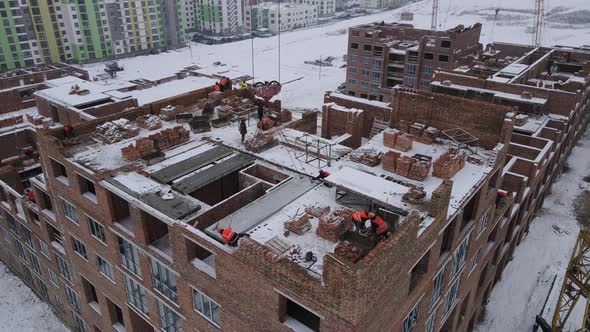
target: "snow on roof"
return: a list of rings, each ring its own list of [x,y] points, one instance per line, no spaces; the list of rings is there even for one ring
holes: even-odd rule
[[[457,90],[466,91],[473,91],[483,93],[489,93],[493,95],[498,98],[505,99],[527,103],[543,105],[547,102],[547,99],[537,97],[525,98],[522,95],[497,91],[495,90],[479,88],[468,86],[460,85],[452,83],[449,85],[444,85],[439,81],[433,81],[430,85],[440,86]]]
[[[102,93],[106,90],[104,86],[99,85],[92,82],[83,81],[81,82],[65,84],[44,90],[37,91],[35,94],[44,98],[64,105],[76,107],[91,103],[110,99],[112,97]],[[70,94],[71,89],[76,84],[80,89],[80,91],[86,90],[89,92],[85,94]]]
[[[125,93],[137,99],[140,106],[146,104],[196,90],[211,86],[215,84],[215,80],[205,77],[190,77],[183,79],[175,80],[145,89],[139,90],[133,90]]]
[[[46,84],[50,87],[56,87],[61,86],[67,84],[78,84],[88,82],[78,77],[72,76],[66,76],[59,78],[45,81]]]
[[[215,147],[216,145],[207,142],[201,141],[194,141],[174,148],[165,152],[165,159],[153,165],[146,168],[145,171],[149,173],[153,173],[167,167],[188,159],[194,156],[198,155]]]
[[[127,187],[131,191],[139,195],[152,191],[157,190],[161,190],[163,187],[163,185],[153,180],[138,173],[134,172],[122,172],[113,177],[113,179]]]
[[[371,105],[384,108],[390,108],[390,104],[385,102],[382,102],[374,100],[370,100],[362,98],[351,96],[337,92],[333,92],[329,95],[336,98],[348,100],[368,105]]]
[[[399,207],[403,206],[401,199],[403,195],[409,191],[408,187],[389,181],[385,179],[351,167],[346,166],[342,169],[334,173],[327,178],[327,181],[335,185],[365,196],[370,197],[383,203]]]
[[[406,54],[406,50],[403,50],[394,48],[390,48],[389,51],[390,54],[392,54],[405,55]]]
[[[549,116],[545,115],[543,115],[538,118],[537,119],[529,117],[528,121],[524,124],[525,125],[519,126],[513,125],[514,129],[531,134],[535,133],[549,120]]]
[[[513,63],[503,68],[499,73],[506,74],[517,75],[521,73],[526,70],[529,66],[525,64],[515,63]]]

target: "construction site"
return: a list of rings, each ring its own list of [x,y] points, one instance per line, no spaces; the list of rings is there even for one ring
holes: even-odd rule
[[[40,297],[70,329],[77,331],[443,331],[473,331],[482,319],[492,290],[527,234],[533,220],[587,126],[590,116],[590,50],[586,48],[529,46],[506,43],[479,44],[481,24],[436,32],[436,18],[433,14],[433,30],[418,30],[407,24],[377,22],[349,29],[349,55],[346,90],[325,92],[323,104],[314,109],[296,110],[283,107],[277,97],[282,85],[276,81],[247,84],[253,78],[228,71],[221,76],[195,66],[174,73],[132,81],[96,82],[83,69],[63,64],[0,76],[0,92],[11,98],[0,100],[0,161],[0,259]],[[542,312],[535,320],[544,331],[562,331],[576,304],[587,299],[590,276],[587,265],[590,237],[582,232],[564,281],[555,312]],[[384,72],[375,89],[350,87],[364,51],[363,68]]]

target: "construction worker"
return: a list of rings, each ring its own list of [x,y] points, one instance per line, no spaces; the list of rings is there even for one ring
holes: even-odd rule
[[[261,121],[264,116],[264,110],[263,105],[261,101],[260,100],[257,104],[257,110],[258,120]]]
[[[365,233],[366,231],[366,227],[365,223],[369,220],[375,216],[374,214],[366,211],[357,211],[352,214],[352,219],[353,223],[355,226],[355,230],[358,232]]]
[[[34,203],[35,203],[35,195],[33,191],[29,189],[26,192],[27,199]]]
[[[74,129],[72,125],[70,124],[66,124],[65,126],[64,124],[63,130],[65,138],[72,138],[74,135]]]
[[[241,90],[242,89],[246,89],[250,87],[250,86],[246,81],[242,81],[240,85]]]
[[[328,172],[323,170],[319,170],[319,175],[314,178],[316,180],[322,180],[329,176],[331,174]]]
[[[232,84],[231,79],[230,79],[227,77],[223,77],[220,82],[220,83],[222,90],[223,91],[228,90],[232,90]]]
[[[218,92],[222,91],[221,88],[220,84],[217,82],[215,82],[214,89],[216,91],[220,91]]]
[[[241,142],[243,143],[245,139],[245,135],[247,134],[247,128],[246,123],[244,119],[241,119],[239,127],[239,131],[241,135]]]
[[[219,228],[218,231],[221,235],[222,241],[226,244],[233,247],[236,247],[238,243],[239,235],[239,234],[233,231],[231,227],[228,227],[224,229]]]
[[[371,227],[373,236],[377,239],[387,238],[388,236],[389,225],[380,217],[375,215],[372,215],[374,216],[370,219],[371,221]]]

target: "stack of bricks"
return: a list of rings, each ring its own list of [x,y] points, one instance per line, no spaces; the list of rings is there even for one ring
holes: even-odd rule
[[[344,258],[350,262],[355,263],[362,259],[365,254],[361,249],[355,246],[351,243],[347,241],[343,241],[337,245],[334,251],[335,255]]]
[[[349,209],[341,209],[328,214],[325,214],[319,217],[319,221],[318,226],[316,230],[316,234],[321,237],[331,242],[337,242],[342,234],[347,231],[353,228],[351,217],[353,211]]]
[[[426,196],[426,193],[422,187],[412,187],[407,193],[402,196],[402,200],[405,202],[416,203],[418,204],[423,203]]]
[[[390,172],[395,173],[408,178],[420,181],[423,181],[428,176],[431,165],[430,161],[414,157],[402,156],[397,152],[389,151],[383,156],[383,169]]]
[[[183,112],[183,108],[180,106],[176,106],[168,105],[160,110],[160,116],[161,116],[163,120],[168,121],[175,119],[176,115]]]
[[[153,115],[147,114],[149,115],[143,115],[136,118],[137,125],[142,128],[149,130],[154,130],[158,129],[162,127],[162,122],[159,116]]]
[[[412,148],[412,141],[417,141],[424,144],[431,145],[436,139],[439,132],[436,128],[430,127],[426,127],[426,125],[419,123],[410,124],[402,120],[399,125],[402,132],[396,132],[386,131],[384,134],[384,145],[388,147],[397,149],[405,152]],[[402,137],[401,141],[397,141],[398,137]]]
[[[121,153],[125,159],[132,161],[152,155],[157,151],[163,150],[189,141],[190,137],[190,134],[188,130],[181,126],[176,126],[176,127],[163,130],[158,133],[136,140],[134,147],[132,144],[121,149]]]
[[[309,217],[306,213],[299,217],[284,223],[284,227],[289,231],[298,235],[302,235],[311,229],[311,224],[309,221]]]
[[[46,118],[41,115],[36,114],[34,115],[30,114],[26,114],[27,121],[33,125],[35,126],[42,125],[44,121]]]
[[[421,143],[429,145],[433,144],[433,143],[436,139],[437,138],[439,133],[438,129],[437,129],[433,127],[429,127],[422,131],[421,135],[416,137],[415,140]]]
[[[433,175],[445,179],[450,179],[465,166],[465,155],[458,152],[459,151],[453,150],[455,151],[447,151],[433,163]]]
[[[309,207],[305,207],[305,213],[314,217],[318,218],[330,212],[330,206],[313,206]]]
[[[129,138],[139,135],[139,129],[136,127],[130,124],[129,120],[122,118],[112,121],[106,122],[100,125],[96,126],[96,136],[106,144],[110,144]]]
[[[400,151],[406,152],[411,150],[414,136],[410,134],[406,134],[396,131],[388,131],[390,130],[384,132],[383,137],[383,144],[388,147],[393,148]]]
[[[382,153],[364,153],[360,155],[356,154],[351,154],[350,156],[350,160],[354,162],[360,163],[371,167],[375,167],[381,163]]]
[[[22,115],[18,115],[16,116],[10,116],[4,117],[0,119],[0,128],[6,127],[13,126],[17,124],[23,123],[23,117]]]
[[[525,125],[528,121],[528,115],[524,114],[517,114],[514,120],[514,126],[521,126]]]

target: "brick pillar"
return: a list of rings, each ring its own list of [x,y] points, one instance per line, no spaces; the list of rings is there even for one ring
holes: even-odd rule
[[[433,191],[429,208],[429,215],[433,216],[437,220],[446,220],[453,184],[453,180],[443,180],[443,182]]]

